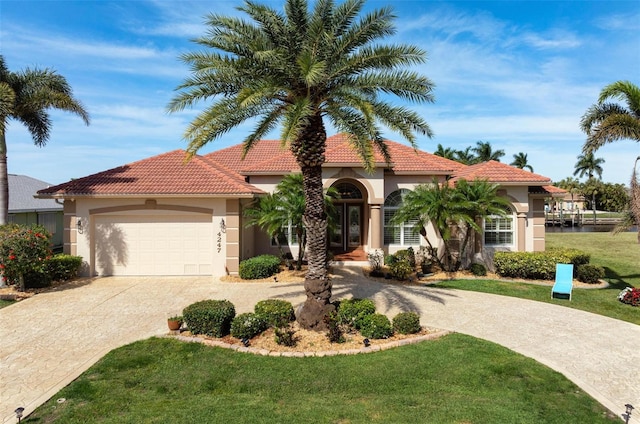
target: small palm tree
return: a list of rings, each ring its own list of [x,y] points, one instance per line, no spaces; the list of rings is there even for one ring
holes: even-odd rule
[[[602,165],[606,161],[602,158],[596,158],[592,152],[591,152],[578,155],[578,160],[574,166],[574,176],[578,175],[581,178],[586,175],[589,179],[594,178],[594,174],[598,176],[598,179],[601,179],[603,170]]]
[[[438,144],[437,148],[434,152],[434,155],[442,157],[447,159],[454,160],[456,159],[456,150],[449,147],[445,148],[441,145],[443,144]]]
[[[501,157],[505,156],[504,150],[500,149],[495,151],[494,152],[490,142],[477,141],[476,147],[471,148],[471,151],[475,153],[476,157],[476,162],[484,162],[494,160],[499,162]]]
[[[640,88],[629,81],[617,81],[603,88],[596,104],[590,107],[581,119],[581,128],[588,135],[583,149],[585,153],[593,152],[605,144],[624,139],[629,139],[640,143]],[[616,103],[606,102],[611,99],[618,100],[626,104],[626,107]]]
[[[248,120],[255,120],[254,130],[244,139],[244,155],[258,141],[275,128],[281,126],[281,141],[293,154],[304,178],[305,210],[303,220],[307,234],[308,271],[305,280],[306,300],[297,318],[304,328],[323,328],[323,316],[331,311],[331,284],[327,272],[327,214],[325,209],[322,181],[322,165],[325,161],[326,135],[325,118],[339,131],[349,134],[350,142],[368,170],[373,170],[375,148],[390,162],[389,152],[382,136],[380,124],[400,134],[415,146],[415,134],[432,135],[431,130],[421,116],[407,108],[395,106],[381,96],[391,94],[408,101],[433,102],[432,83],[426,78],[405,68],[424,62],[426,53],[416,46],[400,44],[383,45],[381,39],[395,33],[393,11],[387,7],[358,16],[364,7],[364,0],[347,0],[337,5],[331,0],[317,0],[310,11],[306,0],[286,0],[283,13],[268,6],[246,0],[238,9],[248,15],[249,19],[212,14],[208,16],[209,33],[195,41],[210,51],[184,54],[181,59],[191,66],[192,75],[177,88],[181,91],[168,105],[169,111],[176,112],[202,101],[213,100],[191,123],[185,132],[190,156],[195,154],[200,148]]]
[[[89,115],[80,102],[73,97],[72,89],[64,77],[49,69],[27,69],[17,72],[10,71],[6,65],[4,57],[0,55],[0,225],[7,223],[9,194],[8,187],[7,157],[6,131],[8,119],[14,119],[24,124],[30,133],[36,146],[44,146],[50,138],[51,124],[48,109],[52,108],[71,112],[81,117],[85,124],[89,125]]]
[[[533,168],[532,167],[528,162],[528,156],[526,153],[520,152],[518,153],[513,155],[514,160],[509,164],[516,167],[520,169],[527,169],[531,172],[533,172]]]
[[[475,163],[477,162],[477,158],[476,157],[472,152],[472,147],[468,146],[465,150],[459,150],[455,152],[455,160],[461,163],[466,165],[470,165]]]

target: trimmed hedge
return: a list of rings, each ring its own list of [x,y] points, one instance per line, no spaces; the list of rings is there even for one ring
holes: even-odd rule
[[[575,273],[578,265],[588,264],[591,255],[576,249],[553,249],[545,252],[496,252],[494,256],[494,264],[497,274],[504,277],[531,279],[553,280],[555,277],[555,269],[557,263],[573,264]]]
[[[420,319],[419,315],[414,312],[402,312],[395,316],[392,321],[394,331],[403,334],[413,334],[417,333],[421,330]]]
[[[244,313],[236,316],[232,321],[230,331],[231,336],[239,339],[243,339],[245,338],[250,339],[262,333],[268,328],[268,324],[261,316],[254,313]]]
[[[239,267],[239,276],[243,279],[254,279],[267,278],[279,272],[280,268],[280,260],[278,257],[271,255],[261,255],[256,257],[250,258],[240,262]]]
[[[360,333],[365,337],[375,339],[384,339],[393,335],[393,330],[392,325],[386,315],[380,314],[371,314],[362,319]]]
[[[349,325],[356,329],[360,329],[363,321],[366,317],[375,313],[375,303],[369,299],[361,299],[355,298],[353,299],[344,300],[339,303],[338,310],[338,319],[341,324]]]
[[[214,337],[222,337],[229,334],[232,320],[235,316],[235,307],[229,300],[203,300],[187,306],[183,311],[183,316],[186,324],[192,334],[202,334]]]
[[[259,316],[271,327],[282,327],[295,320],[295,315],[293,305],[288,301],[277,299],[269,299],[260,301],[255,305],[254,310],[255,314]]]
[[[77,277],[78,272],[82,264],[82,257],[64,254],[57,254],[47,260],[45,266],[47,274],[52,281],[66,281]]]
[[[603,267],[590,264],[582,264],[577,266],[575,274],[577,279],[582,282],[590,284],[598,284],[600,279],[604,278],[605,274],[605,271]]]

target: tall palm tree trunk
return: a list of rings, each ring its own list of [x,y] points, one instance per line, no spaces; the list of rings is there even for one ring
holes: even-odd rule
[[[4,131],[0,131],[0,225],[7,224],[8,220],[9,194],[8,179],[7,156],[6,140]]]
[[[306,230],[307,255],[308,269],[304,285],[307,298],[298,313],[298,322],[303,328],[317,330],[325,330],[324,316],[334,308],[330,303],[332,285],[329,279],[326,265],[327,255],[327,216],[325,208],[322,178],[322,165],[325,160],[326,132],[320,115],[316,115],[304,130],[299,138],[291,144],[291,149],[302,171],[306,205],[303,220]]]

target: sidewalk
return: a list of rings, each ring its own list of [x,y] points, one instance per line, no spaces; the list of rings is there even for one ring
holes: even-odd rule
[[[0,419],[4,423],[16,423],[14,409],[22,405],[27,414],[51,397],[112,349],[150,336],[166,334],[166,317],[179,313],[188,304],[205,299],[227,299],[233,302],[238,313],[251,311],[256,302],[271,297],[279,297],[297,304],[304,300],[302,283],[221,283],[207,277],[150,277],[138,278],[108,277],[66,290],[42,294],[0,310]],[[467,334],[495,342],[538,361],[562,373],[619,416],[624,412],[624,404],[630,403],[640,410],[640,368],[626,365],[637,362],[639,355],[640,326],[560,306],[481,293],[416,286],[396,286],[377,283],[363,278],[359,269],[344,267],[334,277],[334,298],[369,297],[375,300],[379,311],[391,316],[401,311],[412,310],[420,312],[422,324]],[[639,413],[629,422],[640,424]]]

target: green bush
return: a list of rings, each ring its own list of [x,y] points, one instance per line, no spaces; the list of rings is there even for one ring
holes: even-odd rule
[[[384,264],[388,266],[391,265],[397,261],[397,257],[395,255],[391,254],[384,256]]]
[[[395,254],[397,261],[407,261],[410,266],[414,269],[415,269],[416,265],[416,258],[415,253],[412,247],[407,248],[409,249],[398,250]]]
[[[203,300],[187,306],[183,311],[183,315],[186,325],[193,334],[202,334],[214,337],[222,337],[229,334],[232,320],[235,316],[235,308],[233,304],[227,300]]]
[[[7,284],[19,284],[22,291],[26,288],[28,280],[40,280],[42,275],[45,271],[46,260],[51,256],[50,241],[51,235],[40,225],[24,226],[15,224],[0,225],[0,273]]]
[[[485,266],[483,264],[479,263],[475,263],[471,264],[470,269],[471,273],[476,276],[486,276],[487,274],[487,270]]]
[[[420,319],[419,315],[414,312],[402,312],[395,316],[392,321],[393,326],[393,330],[401,334],[413,334],[417,333],[421,330]]]
[[[297,337],[295,337],[295,330],[288,326],[283,328],[275,328],[275,342],[279,345],[283,345],[288,347],[292,347],[296,346],[297,342]]]
[[[344,343],[346,340],[344,336],[343,331],[341,325],[339,321],[338,314],[334,311],[324,317],[324,321],[327,326],[328,330],[327,336],[329,341],[332,343]]]
[[[494,264],[497,274],[504,277],[553,280],[555,277],[555,269],[557,263],[574,264],[574,274],[578,265],[586,264],[590,259],[590,255],[576,249],[554,249],[543,252],[496,252],[494,256]]]
[[[590,284],[597,284],[600,279],[604,278],[605,272],[603,267],[590,264],[582,264],[577,266],[576,271],[576,276],[579,281]]]
[[[353,299],[344,300],[339,303],[338,312],[338,317],[339,323],[351,326],[356,329],[360,329],[362,322],[364,318],[375,313],[375,303],[369,299],[359,299],[355,298]]]
[[[250,339],[263,332],[268,328],[267,322],[260,316],[254,313],[244,313],[236,316],[232,321],[230,331],[231,336],[239,339],[243,339],[245,338]]]
[[[82,265],[82,257],[63,254],[57,254],[47,260],[45,264],[45,271],[52,281],[65,281],[70,280],[76,277],[80,268]]]
[[[392,324],[386,316],[382,314],[372,314],[367,316],[363,319],[360,331],[363,337],[375,339],[384,339],[393,335],[393,331]]]
[[[263,255],[255,257],[240,262],[239,267],[239,276],[243,279],[257,279],[269,277],[279,272],[280,266],[280,259],[272,255]]]
[[[295,320],[294,308],[290,302],[278,299],[269,299],[260,301],[255,305],[254,310],[255,314],[260,316],[270,327],[282,327]]]

